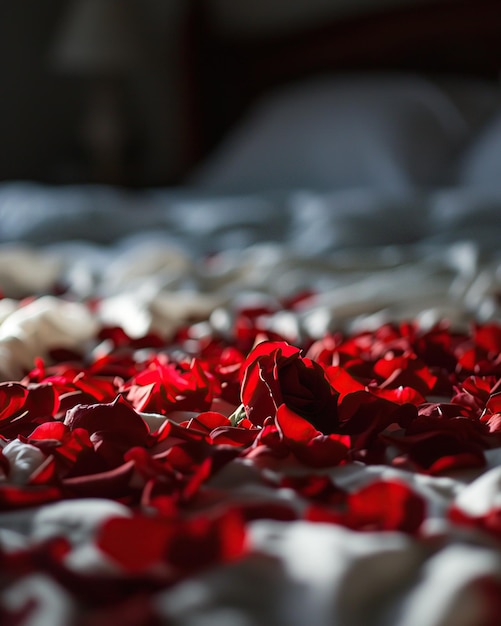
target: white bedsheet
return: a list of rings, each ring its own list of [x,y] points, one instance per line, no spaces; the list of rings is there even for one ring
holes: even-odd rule
[[[74,187],[54,189],[30,185],[9,184],[0,189],[0,287],[5,296],[20,297],[49,291],[58,282],[80,298],[96,295],[103,299],[102,314],[110,324],[115,316],[135,335],[154,329],[165,333],[199,306],[202,316],[220,306],[231,312],[232,302],[247,297],[270,299],[284,297],[308,288],[320,294],[312,309],[305,306],[294,323],[317,336],[330,326],[355,327],[365,323],[380,323],[383,319],[422,318],[428,323],[445,316],[458,325],[473,316],[485,321],[499,315],[498,293],[501,279],[499,244],[501,232],[501,193],[454,188],[398,195],[354,190],[320,194],[309,191],[235,197],[203,197],[184,191],[125,192],[103,187]],[[114,304],[131,300],[144,314],[128,321]],[[176,303],[168,297],[175,291]]]
[[[272,308],[279,300],[308,290],[317,294],[294,310],[269,316],[269,328],[296,342],[306,337],[319,338],[328,330],[376,328],[386,321],[416,319],[426,328],[445,318],[455,327],[499,319],[501,286],[501,193],[450,188],[399,196],[353,190],[326,194],[305,190],[262,196],[205,198],[184,190],[129,192],[97,187],[53,189],[33,185],[9,184],[0,188],[0,305],[0,375],[3,380],[18,380],[38,356],[46,357],[52,347],[89,351],[101,325],[119,325],[133,338],[153,331],[167,337],[188,321],[199,320],[200,334],[213,329],[225,334],[239,306],[263,303]],[[427,476],[381,466],[345,465],[328,470],[333,483],[353,493],[375,480],[400,480],[427,501],[426,542],[400,533],[360,533],[330,524],[260,520],[250,524],[251,556],[187,579],[168,589],[157,591],[149,600],[159,623],[182,626],[479,626],[497,623],[489,612],[497,607],[484,581],[501,581],[501,552],[494,538],[456,528],[445,516],[453,505],[477,516],[490,507],[500,510],[500,450],[490,450],[485,470],[446,477]],[[106,518],[132,515],[127,506],[108,500],[78,499],[0,515],[0,547],[9,553],[63,534],[71,543],[65,562],[70,571],[113,576],[117,569],[95,545],[95,530]],[[1,587],[0,607],[6,617],[18,615],[34,600],[34,609],[15,623],[24,626],[66,626],[79,623],[79,607],[60,582],[43,570]],[[216,476],[212,487],[225,490],[233,500],[286,502],[300,508],[304,503],[291,490],[266,487],[279,477],[236,459]],[[20,484],[42,463],[37,453],[17,443],[4,451]],[[146,626],[147,612],[137,608],[137,624]],[[57,286],[65,291],[65,299],[53,295]],[[31,302],[19,299],[40,295]],[[92,309],[84,303],[96,299]]]

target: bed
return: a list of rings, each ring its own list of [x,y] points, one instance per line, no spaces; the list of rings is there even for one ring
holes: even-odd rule
[[[193,168],[179,187],[134,190],[101,185],[50,186],[6,181],[0,187],[0,559],[0,623],[21,626],[98,626],[102,624],[201,626],[495,626],[501,617],[501,389],[501,181],[501,89],[496,79],[501,65],[501,18],[495,2],[414,2],[274,36],[229,35],[208,2],[193,2],[186,33],[191,50],[187,114],[193,117]]]

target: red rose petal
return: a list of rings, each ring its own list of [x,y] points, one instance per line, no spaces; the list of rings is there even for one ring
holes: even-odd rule
[[[109,519],[101,528],[97,538],[97,545],[107,556],[118,564],[126,571],[132,573],[137,573],[145,570],[156,563],[162,562],[165,558],[167,547],[172,535],[172,531],[168,524],[161,520],[139,516],[131,518],[122,517]]]
[[[67,413],[64,423],[72,430],[76,428],[83,428],[90,433],[107,432],[137,445],[145,445],[149,438],[149,429],[138,413],[120,395],[115,401],[109,404],[77,405]]]
[[[413,534],[417,532],[425,518],[426,512],[426,505],[422,497],[412,491],[406,484],[395,481],[377,481],[351,494],[347,495],[345,504],[341,509],[326,508],[317,504],[311,506],[306,515],[310,521],[327,522],[341,524],[355,530],[378,531],[399,531]]]

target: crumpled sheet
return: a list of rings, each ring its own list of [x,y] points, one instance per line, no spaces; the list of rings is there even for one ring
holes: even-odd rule
[[[164,590],[159,590],[149,598],[149,609],[161,623],[188,626],[224,625],[302,626],[307,623],[316,625],[390,626],[476,626],[494,624],[499,615],[499,599],[492,595],[501,582],[501,555],[498,544],[482,535],[456,528],[444,519],[445,512],[454,502],[468,512],[485,510],[499,502],[500,466],[496,466],[466,486],[460,479],[417,476],[391,468],[346,466],[329,471],[334,483],[352,490],[379,479],[397,479],[407,483],[428,501],[431,510],[429,526],[424,536],[418,539],[396,532],[356,532],[340,526],[303,521],[289,522],[262,520],[251,523],[248,555],[236,562],[210,569]],[[126,506],[108,500],[84,499],[47,505],[35,511],[27,510],[3,515],[0,546],[9,551],[36,546],[63,535],[72,545],[63,562],[70,571],[89,576],[120,577],[120,569],[97,548],[95,537],[100,526],[109,518],[130,517],[131,513]],[[3,589],[0,595],[0,606],[14,613],[34,601],[36,607],[22,624],[65,626],[78,622],[78,606],[56,579],[42,572],[30,574]],[[218,487],[224,486],[235,500],[244,498],[248,501],[287,497],[275,490],[258,487],[251,470],[230,465],[216,479]]]
[[[223,333],[230,328],[235,311],[244,305],[259,304],[278,308],[281,300],[306,290],[315,293],[293,312],[280,311],[269,319],[269,327],[294,341],[306,335],[316,339],[329,330],[341,329],[351,331],[376,327],[387,321],[416,319],[425,327],[444,319],[462,328],[473,319],[487,321],[499,317],[499,294],[501,290],[501,261],[494,255],[484,261],[477,243],[465,241],[435,246],[427,244],[409,249],[384,248],[340,251],[330,256],[305,257],[276,242],[258,243],[242,250],[225,250],[209,258],[192,258],[185,252],[153,238],[137,242],[124,242],[104,249],[83,243],[66,243],[39,249],[21,247],[0,249],[0,288],[6,296],[0,303],[0,372],[3,379],[14,377],[38,355],[44,355],[51,347],[62,345],[73,349],[89,340],[99,324],[119,325],[133,338],[153,331],[167,337],[187,321],[208,320],[209,325]],[[28,296],[46,293],[59,284],[65,285],[70,302],[49,294],[18,308],[18,300]],[[98,298],[93,316],[81,301]]]
[[[296,309],[270,316],[270,327],[294,341],[306,335],[316,339],[328,330],[374,328],[389,320],[416,319],[425,327],[445,318],[456,326],[498,318],[501,287],[501,195],[447,189],[405,198],[372,197],[355,191],[322,196],[304,191],[272,197],[208,199],[161,191],[129,195],[110,189],[67,189],[63,191],[6,185],[0,192],[0,287],[0,379],[17,380],[37,356],[45,356],[53,346],[85,351],[102,325],[119,325],[134,338],[152,331],[168,337],[186,321],[200,320],[200,327],[227,331],[238,308],[251,303],[273,307],[282,299],[306,290],[315,294]],[[329,470],[334,482],[349,490],[389,477],[403,481],[426,499],[428,514],[425,536],[419,539],[398,533],[360,533],[336,526],[306,522],[256,521],[251,526],[249,553],[242,561],[218,567],[155,594],[148,607],[159,623],[180,626],[484,626],[498,623],[501,556],[496,540],[474,530],[454,527],[446,515],[453,505],[475,516],[500,507],[501,457],[495,449],[489,452],[489,468],[481,475],[426,477],[384,467],[346,466]],[[66,536],[72,546],[64,561],[70,569],[90,574],[117,575],[116,568],[95,545],[95,531],[108,517],[130,516],[128,507],[106,500],[79,499],[0,515],[0,544],[6,552],[34,546],[54,536]],[[57,580],[40,571],[6,586],[0,595],[0,607],[15,617],[34,601],[35,609],[23,620],[11,622],[28,626],[67,626],[80,621],[79,608]],[[300,508],[302,502],[288,490],[267,489],[246,464],[232,463],[216,478],[232,499],[285,499]],[[21,482],[41,460],[23,446],[10,444],[3,452],[17,469],[16,480]]]

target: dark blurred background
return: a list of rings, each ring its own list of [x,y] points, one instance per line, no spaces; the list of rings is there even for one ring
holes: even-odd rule
[[[190,96],[189,55],[189,11],[202,0],[23,0],[19,2],[0,0],[0,77],[1,83],[0,114],[0,180],[33,180],[59,184],[89,181],[106,182],[138,186],[175,184],[182,180],[191,163],[190,143],[192,118],[187,100]],[[204,0],[204,5],[217,27],[239,37],[262,32],[290,30],[306,22],[319,23],[328,16],[373,11],[389,5],[416,4],[425,0]]]
[[[177,0],[88,0],[73,2],[66,0],[24,0],[20,2],[0,1],[0,73],[1,87],[0,110],[0,180],[31,179],[57,183],[78,182],[94,177],[107,176],[106,172],[94,172],[89,164],[91,135],[107,124],[106,116],[115,113],[121,120],[112,131],[125,156],[128,167],[134,169],[134,176],[129,172],[124,175],[135,184],[168,183],[178,178],[184,165],[179,71],[180,37],[185,2]],[[99,103],[94,100],[106,99],[105,90],[114,90],[115,103]],[[113,57],[107,67],[92,51],[97,48],[105,58],[108,53]],[[116,28],[115,14],[123,13],[124,23],[121,28]],[[108,51],[100,39],[114,38]],[[121,55],[130,45],[134,48],[131,58]],[[79,39],[72,51],[67,38]],[[78,20],[82,20],[82,32],[78,32]],[[95,33],[88,21],[94,20]],[[104,118],[92,121],[92,115]],[[108,174],[113,183],[114,172]]]

